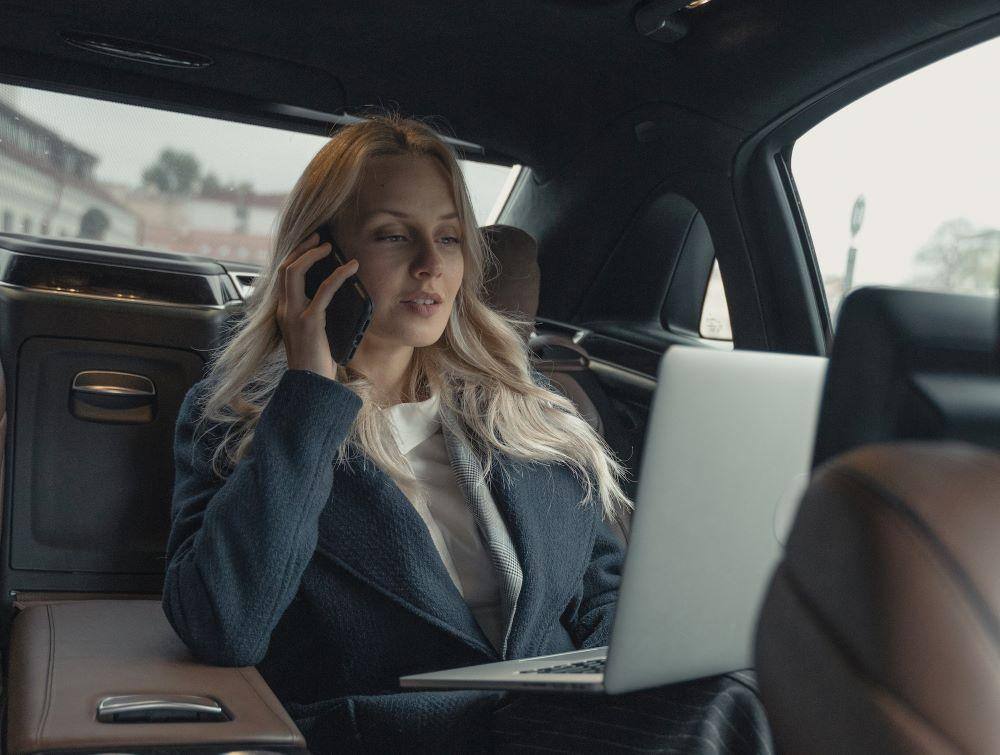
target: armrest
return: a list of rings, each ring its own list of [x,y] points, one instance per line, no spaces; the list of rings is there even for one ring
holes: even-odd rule
[[[242,749],[306,752],[304,738],[256,669],[210,666],[197,661],[168,624],[158,600],[85,600],[32,604],[14,618],[11,635],[8,684],[7,750],[10,754],[57,750],[102,751],[160,746],[175,749],[217,746],[219,752]],[[136,722],[134,716],[121,716],[118,722],[100,722],[96,711],[106,697],[129,696],[166,696],[169,701],[203,697],[216,701],[226,714],[223,721],[166,721],[173,713],[152,713],[153,722]]]

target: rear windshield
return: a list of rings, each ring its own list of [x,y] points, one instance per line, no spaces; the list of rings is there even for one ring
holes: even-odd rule
[[[326,141],[325,137],[0,84],[0,231],[46,237],[79,238],[262,264],[269,253],[269,243],[282,202],[310,159]],[[491,222],[510,189],[519,168],[461,160],[478,222]]]

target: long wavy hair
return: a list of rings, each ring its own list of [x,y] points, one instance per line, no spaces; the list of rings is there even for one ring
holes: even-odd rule
[[[212,469],[220,478],[247,453],[261,414],[288,366],[276,315],[279,264],[322,223],[336,224],[355,197],[369,159],[384,156],[414,155],[433,158],[443,166],[449,178],[462,230],[463,279],[445,330],[436,343],[414,349],[405,395],[427,397],[438,391],[441,405],[452,410],[481,460],[487,480],[494,467],[494,450],[525,461],[567,464],[586,491],[580,505],[599,501],[606,518],[617,519],[633,506],[619,484],[628,474],[611,449],[563,394],[534,380],[527,341],[535,323],[516,315],[496,311],[484,302],[486,273],[496,263],[478,227],[460,166],[450,147],[426,124],[394,115],[381,115],[340,128],[316,154],[285,200],[273,241],[273,252],[245,305],[245,316],[227,328],[220,345],[210,355],[204,390],[199,392],[200,421],[213,425]],[[336,378],[362,398],[362,405],[333,462],[340,465],[355,459],[370,460],[395,478],[413,483],[413,472],[396,444],[384,408],[379,405],[373,384],[358,370],[338,364]]]

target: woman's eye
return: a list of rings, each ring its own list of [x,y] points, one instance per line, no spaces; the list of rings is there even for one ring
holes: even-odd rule
[[[384,240],[390,241],[394,241],[405,240],[406,237],[400,234],[389,234],[385,235],[379,236],[376,238],[381,241]]]
[[[445,236],[447,237],[442,237],[441,241],[449,245],[460,244],[460,240],[456,237],[452,236]]]

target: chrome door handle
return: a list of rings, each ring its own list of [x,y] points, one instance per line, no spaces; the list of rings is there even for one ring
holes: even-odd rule
[[[156,390],[152,381],[141,375],[123,372],[90,370],[78,373],[74,378],[72,386],[72,391],[95,394],[114,396],[141,396],[156,397]]]
[[[146,376],[125,372],[101,370],[89,370],[77,373],[73,380],[69,398],[70,411],[74,417],[86,421],[113,424],[147,424],[153,422],[157,408],[157,392],[154,383]]]
[[[120,695],[106,697],[100,700],[97,706],[97,721],[108,723],[149,723],[172,722],[225,721],[230,719],[220,704],[212,698],[188,695],[163,694],[165,695]]]

